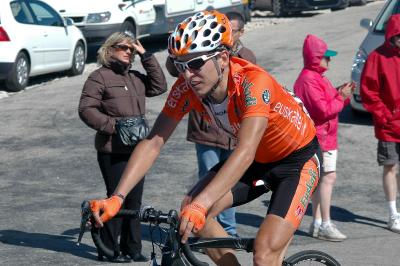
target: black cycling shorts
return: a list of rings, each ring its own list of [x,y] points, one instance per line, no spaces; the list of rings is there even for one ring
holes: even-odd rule
[[[295,151],[286,157],[276,162],[270,163],[259,163],[254,161],[235,186],[231,190],[233,197],[233,206],[238,206],[249,202],[257,198],[270,190],[272,191],[271,198],[267,213],[279,216],[291,222],[297,229],[306,210],[311,195],[318,183],[320,173],[320,161],[322,164],[322,156],[316,136],[311,142],[302,148]],[[217,172],[224,165],[224,161],[213,167],[210,171]],[[262,179],[267,186],[255,186],[255,182]]]

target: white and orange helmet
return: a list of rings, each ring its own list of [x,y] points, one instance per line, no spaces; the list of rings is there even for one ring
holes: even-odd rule
[[[228,18],[223,14],[217,11],[213,10],[211,11],[203,11],[197,13],[191,17],[189,17],[179,24],[171,34],[168,41],[168,50],[170,55],[174,57],[199,52],[203,52],[212,51],[222,46],[232,47],[233,43],[231,26]]]

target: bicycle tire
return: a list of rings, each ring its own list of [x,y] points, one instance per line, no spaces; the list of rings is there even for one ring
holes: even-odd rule
[[[323,252],[315,250],[306,250],[294,254],[284,261],[289,265],[318,265],[337,266],[341,266],[340,263],[331,256]]]
[[[97,227],[93,226],[92,225],[91,232],[92,239],[99,253],[111,260],[111,259],[115,258],[115,254],[114,250],[111,249],[106,246],[103,242],[100,236],[100,228],[95,228]],[[127,216],[132,217],[139,217],[140,212],[136,210],[120,210],[120,211],[115,217]],[[94,224],[94,221],[91,222]]]

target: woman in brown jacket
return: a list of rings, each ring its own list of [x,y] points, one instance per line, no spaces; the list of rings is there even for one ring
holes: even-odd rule
[[[124,145],[118,136],[116,130],[116,123],[119,119],[141,115],[145,115],[145,97],[151,97],[159,95],[167,91],[166,79],[158,62],[152,54],[146,52],[140,42],[123,33],[118,32],[111,35],[98,51],[98,63],[102,66],[91,73],[84,85],[79,104],[79,115],[85,124],[97,131],[95,138],[95,147],[97,151],[97,158],[106,187],[108,198],[116,187],[126,166],[132,151],[134,147]],[[141,254],[141,233],[139,219],[129,219],[117,218],[109,222],[102,228],[101,236],[106,245],[115,251],[113,262],[145,261],[149,259]],[[124,198],[124,207],[128,209],[140,209],[143,189],[144,179]],[[135,54],[139,55],[143,67],[148,75],[142,74],[138,71],[130,70]],[[103,260],[103,255],[98,253],[99,260]],[[117,238],[121,235],[119,245]]]

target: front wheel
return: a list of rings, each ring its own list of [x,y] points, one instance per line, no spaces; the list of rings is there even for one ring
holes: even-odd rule
[[[286,16],[288,14],[285,10],[284,12],[284,4],[283,0],[273,0],[272,3],[272,12],[276,15],[274,16],[279,17]]]
[[[314,250],[305,250],[307,251],[303,251],[296,253],[285,260],[288,266],[289,265],[321,265],[336,266],[340,266],[340,263],[335,260],[334,258],[327,254],[323,252]]]
[[[79,75],[83,73],[85,66],[85,50],[84,46],[82,42],[78,42],[76,45],[73,56],[72,65],[72,66],[69,72],[70,72],[70,75],[73,76]]]
[[[122,32],[128,35],[134,39],[135,41],[136,37],[136,32],[135,27],[132,22],[128,21],[126,21],[122,24],[121,28],[121,32]]]
[[[342,3],[342,5],[334,8],[331,8],[331,11],[337,11],[346,9],[349,5],[350,1],[349,3],[349,0],[343,0]]]

